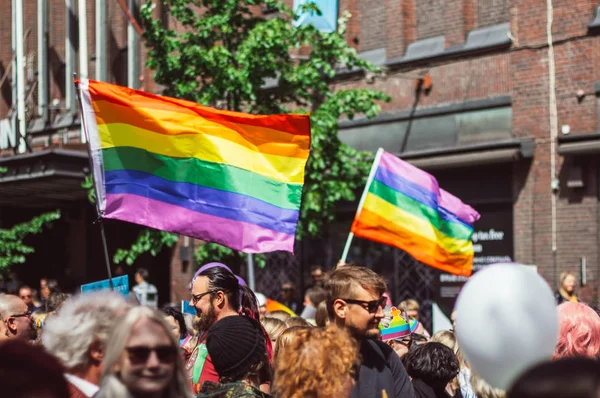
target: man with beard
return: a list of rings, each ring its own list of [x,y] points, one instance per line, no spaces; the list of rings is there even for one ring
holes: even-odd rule
[[[5,337],[9,339],[14,338],[30,341],[35,341],[37,334],[30,312],[26,303],[19,297],[12,295],[0,295],[0,320],[4,323],[5,331]]]
[[[219,376],[216,372],[205,344],[206,333],[213,324],[225,317],[245,315],[258,320],[258,311],[256,298],[250,289],[241,285],[235,275],[226,266],[220,265],[200,268],[192,280],[190,305],[196,309],[196,316],[193,323],[194,328],[199,332],[198,336],[185,344],[184,350],[190,354],[186,364],[186,368],[192,380],[194,392],[198,393],[204,381],[219,382]]]
[[[386,290],[386,285],[383,279],[373,271],[364,267],[354,266],[342,266],[331,273],[325,282],[325,288],[327,295],[327,308],[330,319],[337,327],[348,330],[360,345],[360,351],[362,362],[355,385],[351,393],[351,398],[381,398],[385,397],[396,398],[415,398],[414,391],[409,378],[400,359],[390,347],[380,341],[379,323],[384,316],[383,309],[386,303],[386,299],[383,295]]]

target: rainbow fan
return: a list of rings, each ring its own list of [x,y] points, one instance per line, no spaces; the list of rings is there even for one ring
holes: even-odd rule
[[[390,313],[393,317],[391,322],[387,328],[381,324],[379,326],[381,333],[383,342],[394,339],[400,339],[404,337],[408,336],[416,330],[419,324],[419,322],[415,319],[410,319],[408,323],[404,318],[400,316],[401,312],[395,307],[392,307]]]

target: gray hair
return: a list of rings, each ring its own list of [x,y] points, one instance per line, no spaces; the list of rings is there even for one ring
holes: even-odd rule
[[[105,346],[108,336],[116,321],[123,312],[129,308],[124,296],[118,293],[109,291],[103,291],[83,294],[69,299],[64,303],[56,315],[49,317],[44,327],[42,335],[42,344],[51,354],[55,355],[68,370],[78,366],[87,366],[90,360],[89,351],[91,345],[95,342],[100,343],[102,347]]]
[[[140,306],[131,308],[113,330],[109,338],[106,348],[101,385],[100,390],[94,398],[125,398],[130,396],[126,386],[121,381],[118,374],[115,371],[115,365],[119,363],[131,334],[132,328],[139,320],[146,319],[156,323],[161,326],[174,347],[179,348],[178,342],[173,335],[169,326],[167,325],[163,314],[149,307],[143,306]],[[175,367],[172,379],[165,392],[164,396],[171,398],[192,398],[190,388],[186,380],[186,372],[181,354],[176,356]]]

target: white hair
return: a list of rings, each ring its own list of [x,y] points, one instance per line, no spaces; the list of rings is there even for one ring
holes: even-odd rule
[[[178,349],[178,354],[175,361],[175,367],[171,381],[164,392],[163,396],[171,398],[192,398],[189,385],[186,380],[186,373],[182,357],[179,354],[179,346],[178,341],[173,335],[165,320],[164,314],[146,306],[138,306],[130,309],[111,333],[106,347],[105,358],[103,365],[103,371],[100,389],[95,398],[126,398],[131,396],[127,388],[120,379],[119,375],[115,370],[115,366],[121,361],[123,353],[130,337],[133,326],[140,320],[145,319],[151,320],[161,326],[171,342],[172,346]]]
[[[110,291],[98,291],[79,295],[67,300],[56,315],[49,317],[43,328],[42,343],[45,348],[59,359],[64,367],[68,370],[78,366],[88,366],[90,359],[89,352],[91,344],[98,343],[104,347],[110,332],[119,317],[129,306],[123,295]]]

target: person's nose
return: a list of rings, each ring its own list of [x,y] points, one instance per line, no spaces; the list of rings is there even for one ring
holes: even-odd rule
[[[146,367],[149,368],[157,368],[160,364],[157,354],[154,350],[150,354],[146,363]]]
[[[379,320],[383,319],[383,318],[385,315],[383,310],[383,306],[378,306],[375,314],[375,318],[379,319]]]

